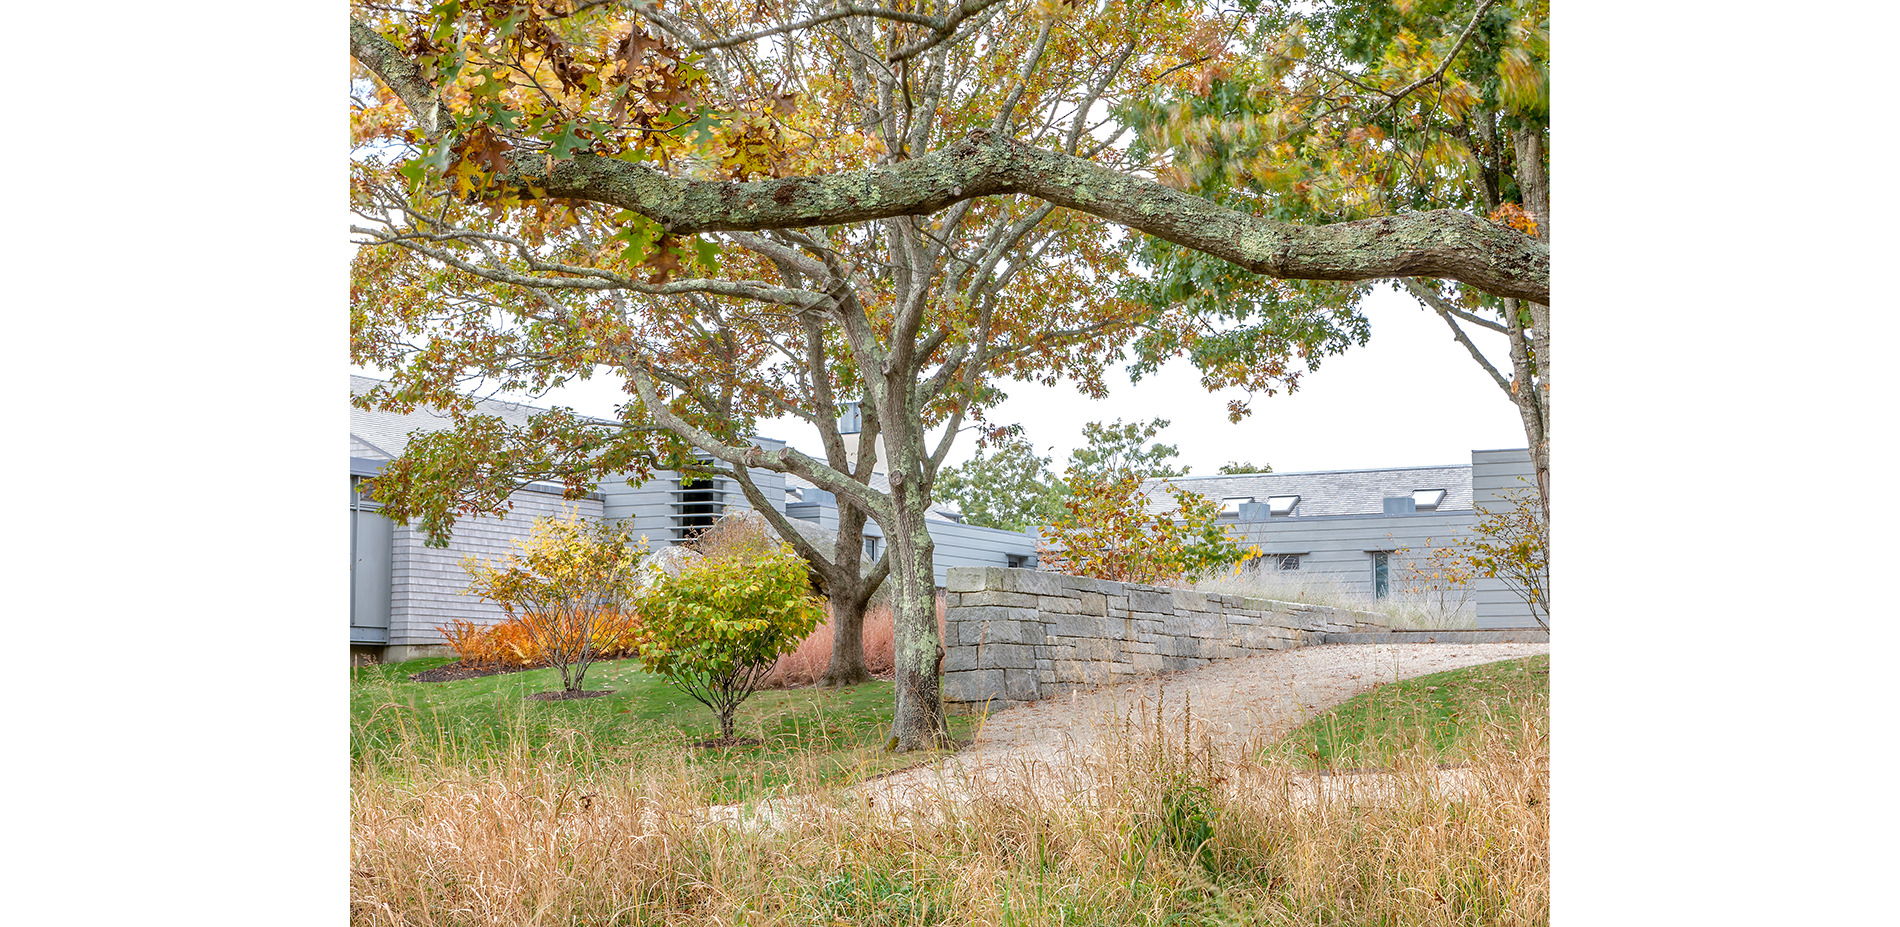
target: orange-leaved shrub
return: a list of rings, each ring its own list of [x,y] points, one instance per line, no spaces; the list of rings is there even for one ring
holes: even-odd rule
[[[521,618],[507,618],[498,623],[487,625],[458,618],[436,628],[463,665],[471,667],[535,667],[549,664],[548,655],[539,642],[542,638]],[[569,637],[583,632],[577,624],[585,624],[591,632],[591,646],[598,659],[620,659],[634,655],[638,630],[637,614],[631,609],[622,608],[615,615],[579,621],[564,628],[561,633]]]
[[[631,600],[638,586],[638,567],[646,552],[644,537],[636,548],[626,527],[588,521],[569,511],[563,518],[537,518],[527,538],[513,541],[514,550],[501,560],[487,564],[470,555],[461,562],[471,578],[469,592],[500,606],[513,624],[525,629],[532,638],[534,653],[559,672],[564,692],[580,693],[587,668],[604,655],[599,646],[616,642],[632,633]]]

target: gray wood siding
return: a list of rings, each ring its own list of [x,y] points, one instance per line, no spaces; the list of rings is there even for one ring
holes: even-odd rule
[[[1402,588],[1406,564],[1464,535],[1475,517],[1470,510],[1387,516],[1288,517],[1233,525],[1244,546],[1257,545],[1265,555],[1254,569],[1282,573],[1287,581],[1318,581],[1335,583],[1348,593],[1371,600],[1374,592],[1373,551],[1406,552],[1390,558],[1389,575],[1393,590]],[[1279,572],[1277,560],[1280,554],[1301,554],[1298,570]]]
[[[435,627],[456,618],[487,624],[503,619],[501,608],[464,593],[470,579],[459,563],[467,555],[490,561],[510,553],[514,539],[527,537],[536,518],[574,511],[582,518],[600,519],[603,503],[590,499],[569,502],[553,494],[520,491],[513,496],[514,508],[505,518],[482,516],[458,520],[448,549],[427,548],[422,535],[412,527],[396,526],[393,531],[391,561],[390,645],[431,645],[443,643]]]
[[[951,566],[1008,567],[1010,554],[1034,558],[1039,540],[1035,535],[932,519],[926,522],[934,547],[935,582],[940,588],[946,584],[946,572]]]
[[[1474,504],[1481,514],[1496,510],[1507,493],[1518,491],[1536,492],[1535,473],[1527,449],[1473,450],[1472,492]],[[1533,628],[1538,626],[1525,601],[1500,580],[1480,577],[1476,593],[1478,629],[1483,630],[1509,628]]]

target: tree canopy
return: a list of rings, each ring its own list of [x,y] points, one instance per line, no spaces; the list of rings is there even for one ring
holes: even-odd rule
[[[1548,243],[1511,223],[1460,208],[1398,209],[1335,222],[1276,214],[1256,200],[1180,190],[1178,144],[1126,142],[1127,116],[1144,100],[1182,98],[1246,63],[1245,18],[1183,0],[1131,4],[966,0],[900,9],[839,4],[657,3],[568,0],[444,0],[416,9],[353,4],[353,206],[360,217],[351,345],[357,361],[395,371],[392,384],[363,402],[443,405],[477,421],[459,389],[470,377],[529,392],[610,370],[629,386],[619,423],[582,423],[555,413],[536,429],[495,430],[483,461],[443,453],[431,472],[443,479],[483,479],[497,461],[561,472],[572,490],[617,469],[718,467],[741,481],[752,467],[798,474],[885,526],[898,622],[898,747],[941,739],[930,541],[922,520],[944,457],[964,426],[981,422],[1003,379],[1069,380],[1099,395],[1101,368],[1137,330],[1167,331],[1149,304],[1123,286],[1135,257],[1101,219],[1280,280],[1329,282],[1424,276],[1454,280],[1490,297],[1548,302]],[[866,442],[885,441],[890,492],[873,490],[864,463],[845,456],[835,420],[844,400],[862,402]],[[750,427],[763,415],[791,415],[816,428],[824,455],[753,445]]]
[[[1188,475],[1188,468],[1173,466],[1179,447],[1151,441],[1170,424],[1166,419],[1125,423],[1118,419],[1111,424],[1088,422],[1082,428],[1083,443],[1072,450],[1065,469],[1066,477],[1055,475],[1050,457],[1037,455],[1035,445],[1018,429],[1010,429],[978,451],[966,464],[942,469],[937,487],[940,500],[953,503],[968,523],[1007,530],[1019,530],[1048,525],[1069,514],[1071,495],[1130,474],[1139,479]]]
[[[1049,524],[1063,513],[1069,487],[1050,469],[1052,458],[1037,454],[1035,445],[1019,432],[1008,434],[985,447],[979,447],[974,456],[963,464],[942,469],[938,478],[937,493],[939,500],[953,504],[967,523],[999,529],[1020,531]]]
[[[1378,0],[1327,0],[1300,4],[1262,4],[1235,20],[1244,54],[1225,60],[1188,91],[1162,90],[1129,106],[1122,114],[1137,131],[1138,145],[1168,151],[1164,181],[1199,196],[1296,223],[1338,223],[1413,211],[1456,210],[1514,228],[1547,243],[1551,223],[1548,172],[1548,2],[1542,0],[1382,2]],[[1161,330],[1145,338],[1138,373],[1183,350],[1193,358],[1209,388],[1236,386],[1266,392],[1294,388],[1301,373],[1370,334],[1356,306],[1369,287],[1270,280],[1238,269],[1208,252],[1153,238],[1134,243],[1156,274],[1131,288],[1152,304],[1196,307],[1187,327]],[[1439,316],[1484,373],[1519,410],[1547,506],[1549,414],[1548,294],[1507,293],[1440,274],[1402,274],[1394,284]],[[1503,372],[1479,349],[1481,340],[1502,336],[1511,360]]]

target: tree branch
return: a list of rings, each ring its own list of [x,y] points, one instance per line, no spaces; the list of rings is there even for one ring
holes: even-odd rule
[[[1407,289],[1429,307],[1448,325],[1457,341],[1464,346],[1477,363],[1491,376],[1496,384],[1509,396],[1514,396],[1511,384],[1481,352],[1458,325],[1452,314],[1455,310],[1428,286],[1408,277],[1403,282]]]
[[[1388,97],[1386,104],[1372,113],[1368,120],[1375,118],[1402,100],[1412,92],[1430,83],[1440,80],[1477,25],[1496,0],[1484,0],[1434,71],[1394,92],[1388,93],[1380,90],[1381,94]]]
[[[350,22],[351,55],[385,82],[402,100],[426,138],[436,138],[454,124],[447,107],[440,101],[437,89],[399,48],[367,25],[353,18]]]
[[[542,152],[517,150],[509,155],[511,168],[498,178],[524,194],[573,198],[617,206],[649,217],[677,236],[704,231],[748,231],[838,224],[935,213],[957,202],[983,196],[1026,194],[1094,215],[1232,262],[1251,271],[1285,279],[1356,280],[1420,276],[1457,280],[1497,296],[1549,304],[1549,245],[1506,227],[1448,209],[1312,227],[1300,226],[1249,215],[1071,156],[1027,146],[992,131],[979,130],[941,150],[866,171],[742,183],[681,180],[642,164],[583,153],[556,164]],[[394,44],[353,18],[351,30],[352,55],[396,91],[427,134],[439,134],[453,124],[434,87]],[[958,19],[988,7],[988,0],[964,0],[947,19]]]
[[[902,216],[928,215],[970,198],[1014,194],[1036,196],[1229,261],[1251,271],[1283,279],[1361,280],[1416,276],[1456,280],[1497,296],[1549,302],[1549,246],[1515,229],[1455,210],[1435,210],[1319,226],[1303,226],[1251,215],[1065,154],[1033,148],[981,129],[937,151],[867,171],[747,182],[690,181],[671,177],[643,164],[583,154],[550,167],[540,152],[517,156],[504,180],[531,196],[530,184],[544,195],[598,202],[640,213],[677,236],[707,231],[746,231],[845,224]]]

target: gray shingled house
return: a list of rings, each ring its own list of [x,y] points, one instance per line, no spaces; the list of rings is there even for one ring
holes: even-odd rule
[[[1410,566],[1430,550],[1465,536],[1483,513],[1493,510],[1508,491],[1534,488],[1534,476],[1526,449],[1473,451],[1469,465],[1182,477],[1167,480],[1177,487],[1205,495],[1222,504],[1222,520],[1229,522],[1246,545],[1258,545],[1263,555],[1249,567],[1285,573],[1284,579],[1316,578],[1371,600],[1394,594],[1406,584]],[[1538,627],[1525,602],[1500,580],[1478,578],[1466,607],[1478,630]],[[1167,512],[1176,505],[1171,496],[1150,480],[1151,513]]]
[[[505,518],[475,517],[459,520],[448,549],[430,548],[418,530],[392,524],[366,494],[364,483],[405,449],[411,434],[451,428],[448,417],[424,409],[407,415],[351,407],[351,647],[353,653],[394,661],[441,652],[441,637],[435,629],[455,618],[484,623],[500,621],[501,609],[462,592],[469,581],[459,562],[469,554],[488,560],[508,553],[513,540],[526,536],[536,518],[574,510],[581,517],[621,522],[656,545],[672,545],[688,539],[728,511],[751,507],[738,487],[723,479],[684,484],[677,473],[660,471],[642,485],[609,479],[583,500],[564,500],[558,486],[526,483],[511,497],[515,507]],[[1033,566],[1037,536],[961,524],[948,512],[934,508],[929,525],[937,551],[937,582],[941,585],[950,566]],[[836,499],[797,478],[755,468],[753,478],[776,509],[813,523],[815,531],[836,528]],[[511,403],[486,400],[480,410],[519,423],[540,409]],[[883,539],[874,521],[867,526],[866,550],[875,556]],[[379,381],[352,376],[352,395],[362,394]],[[783,447],[783,441],[754,438],[763,448]]]

